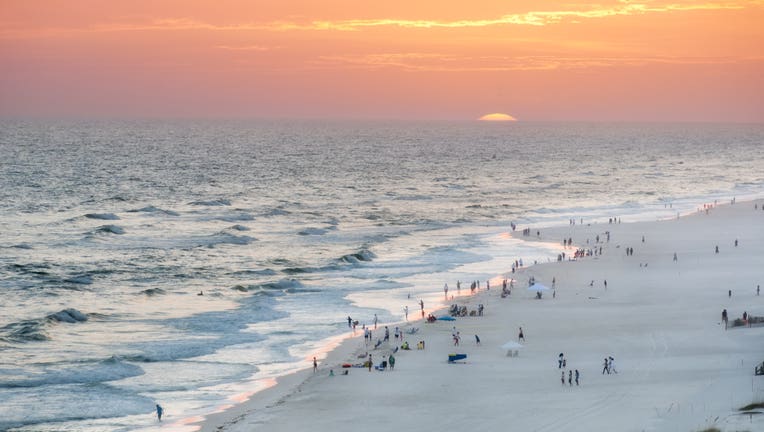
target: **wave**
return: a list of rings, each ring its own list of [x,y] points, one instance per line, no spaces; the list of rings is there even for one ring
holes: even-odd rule
[[[281,209],[272,209],[268,211],[263,213],[262,215],[266,217],[280,216],[284,216],[292,214],[289,211]]]
[[[206,245],[211,247],[217,244],[225,244],[242,245],[246,245],[251,243],[257,239],[249,236],[238,236],[224,232],[222,232],[217,234],[210,237],[211,242]]]
[[[374,253],[365,248],[363,248],[356,253],[348,254],[344,255],[337,260],[340,262],[353,264],[357,264],[363,262],[371,262],[376,256]]]
[[[86,384],[71,383],[46,386],[45,391],[32,387],[9,388],[4,391],[4,401],[11,409],[4,410],[0,423],[0,430],[8,430],[19,427],[25,430],[80,430],[82,426],[67,426],[67,422],[86,420],[88,424],[92,424],[93,420],[127,416],[146,415],[152,412],[155,402],[151,397],[100,383]],[[113,427],[105,426],[97,429],[112,430]],[[45,427],[31,426],[43,423]],[[51,427],[50,423],[55,423],[57,427]]]
[[[74,308],[68,308],[55,313],[50,314],[43,318],[25,320],[20,322],[8,324],[0,329],[0,333],[6,333],[1,339],[11,342],[20,342],[47,341],[51,339],[46,330],[49,325],[60,323],[67,323],[74,324],[88,321],[89,317],[85,314]],[[102,314],[97,316],[104,317]]]
[[[217,199],[213,200],[206,200],[194,201],[190,203],[190,205],[201,206],[229,206],[231,205],[231,201],[227,199]]]
[[[148,296],[162,295],[166,294],[166,291],[160,288],[150,288],[142,291],[140,293]]]
[[[84,215],[84,217],[91,219],[106,220],[119,220],[120,218],[116,215],[112,213],[89,213]]]
[[[242,275],[257,275],[270,276],[274,276],[278,274],[278,272],[269,268],[259,270],[254,270],[248,269],[236,271],[230,274],[237,276]]]
[[[322,235],[328,232],[328,230],[326,229],[320,228],[316,228],[310,227],[312,228],[306,228],[298,232],[298,235],[306,236],[313,235]]]
[[[53,321],[71,323],[84,322],[88,320],[88,317],[77,309],[70,308],[51,314],[46,317],[49,320]]]
[[[254,216],[247,213],[240,212],[238,213],[230,214],[216,217],[215,219],[227,222],[252,221],[255,220]]]
[[[82,384],[112,381],[145,374],[143,369],[138,366],[124,362],[116,357],[112,357],[94,364],[78,364],[74,367],[58,369],[54,367],[50,367],[31,377],[25,377],[20,379],[0,380],[0,387],[35,387],[45,385],[76,384]]]
[[[128,210],[128,212],[135,213],[139,212],[144,213],[151,213],[164,214],[170,216],[179,216],[179,213],[171,210],[167,210],[163,209],[153,206],[148,206],[143,208]]]
[[[125,233],[125,231],[123,228],[116,225],[104,225],[99,227],[93,232],[100,233],[113,234],[117,235],[121,235]]]
[[[89,285],[93,283],[93,280],[91,276],[87,275],[77,275],[79,276],[74,276],[63,280],[63,282],[80,285]]]
[[[32,250],[32,246],[26,243],[21,243],[19,244],[12,245],[9,247],[13,248],[18,249]]]

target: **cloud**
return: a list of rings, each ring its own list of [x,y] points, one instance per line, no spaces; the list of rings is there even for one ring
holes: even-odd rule
[[[273,50],[280,48],[278,47],[255,45],[234,46],[228,45],[219,45],[215,47],[222,50],[237,51],[256,51],[260,52]]]
[[[625,66],[642,66],[652,64],[728,64],[764,61],[764,57],[733,58],[729,57],[682,57],[660,56],[588,56],[584,57],[570,56],[553,56],[549,55],[537,56],[460,56],[445,54],[409,52],[411,53],[384,53],[349,56],[322,56],[313,64],[318,68],[333,68],[341,65],[344,68],[371,69],[393,68],[411,72],[488,72],[523,71],[565,70]]]
[[[404,19],[382,18],[337,20],[315,20],[302,22],[282,20],[266,22],[255,22],[232,24],[215,24],[189,18],[166,18],[140,23],[108,23],[76,28],[61,27],[40,29],[3,27],[0,37],[9,38],[55,36],[69,34],[109,32],[163,31],[199,31],[232,32],[261,31],[270,32],[309,31],[360,31],[366,29],[382,27],[395,27],[405,29],[463,29],[513,25],[528,26],[545,26],[568,22],[578,22],[584,19],[599,19],[616,16],[627,16],[686,11],[709,10],[736,10],[763,6],[761,0],[735,2],[699,3],[693,2],[665,3],[646,1],[619,0],[616,4],[606,7],[595,5],[577,10],[537,11],[502,15],[494,18],[446,21],[425,19]]]

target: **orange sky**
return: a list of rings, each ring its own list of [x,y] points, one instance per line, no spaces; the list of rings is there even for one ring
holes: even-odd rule
[[[475,119],[486,113],[505,112],[521,120],[764,121],[764,1],[603,0],[598,2],[516,1],[336,1],[61,0],[35,1],[0,0],[0,116],[89,117],[238,117]]]

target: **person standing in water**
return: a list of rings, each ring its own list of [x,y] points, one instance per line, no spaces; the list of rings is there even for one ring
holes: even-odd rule
[[[163,408],[158,404],[156,404],[156,412],[158,420],[159,421],[161,422],[163,413]]]

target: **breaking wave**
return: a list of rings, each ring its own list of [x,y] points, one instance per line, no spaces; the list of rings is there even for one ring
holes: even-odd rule
[[[85,322],[89,319],[87,315],[74,308],[68,308],[55,313],[50,314],[43,318],[32,319],[10,324],[0,328],[0,334],[4,334],[1,339],[11,342],[21,342],[44,341],[51,340],[47,332],[47,327],[54,324],[63,323],[75,324]]]
[[[116,215],[112,213],[89,213],[84,215],[84,217],[91,219],[106,220],[119,220],[120,218]]]

